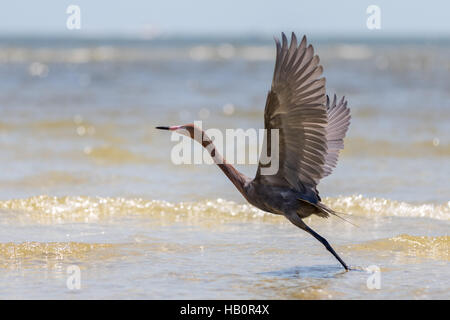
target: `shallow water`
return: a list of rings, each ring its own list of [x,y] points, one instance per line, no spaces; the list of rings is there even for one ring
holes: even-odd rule
[[[310,218],[305,222],[329,241],[344,260],[357,270],[346,273],[320,243],[281,217],[264,213],[247,204],[218,168],[207,165],[175,165],[169,160],[173,143],[168,133],[155,130],[155,125],[176,125],[202,119],[204,128],[261,128],[264,99],[270,84],[274,54],[272,41],[264,39],[169,39],[164,41],[31,39],[0,39],[0,146],[2,151],[0,181],[0,298],[212,298],[335,299],[360,298],[427,298],[448,299],[449,281],[450,171],[450,133],[448,123],[450,116],[450,47],[448,41],[372,41],[336,39],[312,39],[324,67],[328,91],[347,95],[352,112],[352,122],[338,168],[318,186],[324,201],[359,228],[334,217],[328,219]],[[69,290],[67,268],[73,264],[81,268],[81,290]],[[380,289],[369,290],[367,267],[376,265],[381,269]],[[254,165],[238,165],[239,169],[252,177],[256,169]]]

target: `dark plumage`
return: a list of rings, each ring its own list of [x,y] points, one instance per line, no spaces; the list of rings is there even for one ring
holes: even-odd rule
[[[311,234],[325,246],[348,271],[348,267],[323,237],[319,235],[305,224],[302,219],[314,214],[324,218],[335,212],[323,204],[316,188],[320,180],[331,173],[337,163],[339,152],[344,147],[343,140],[350,123],[350,111],[344,98],[338,102],[335,94],[331,104],[325,89],[325,78],[321,77],[323,69],[312,46],[308,44],[305,36],[298,45],[296,35],[292,33],[290,45],[283,32],[281,43],[275,38],[277,54],[271,89],[268,94],[264,114],[264,123],[267,130],[278,129],[279,137],[278,150],[271,150],[270,134],[267,135],[263,145],[268,149],[267,155],[278,156],[279,168],[275,174],[264,174],[263,169],[270,167],[271,163],[265,165],[260,161],[255,178],[251,179],[242,174],[224,160],[214,147],[210,148],[211,141],[204,132],[191,124],[177,127],[157,127],[169,130],[186,130],[193,139],[202,138],[198,142],[207,147],[217,164],[247,200],[251,204],[267,212],[283,215],[295,225]]]

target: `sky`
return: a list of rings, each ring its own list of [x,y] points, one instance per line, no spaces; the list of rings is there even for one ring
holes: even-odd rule
[[[166,0],[162,1],[150,0],[131,0],[121,1],[99,0],[43,0],[35,1],[16,0],[2,2],[0,6],[0,34],[42,34],[75,32],[79,34],[174,34],[277,34],[281,31],[295,31],[306,33],[344,35],[359,35],[370,32],[382,35],[430,35],[435,36],[450,35],[450,1],[442,0],[413,1],[397,0],[353,0],[331,1],[315,0],[311,1],[291,0],[266,1],[260,0],[178,0]],[[68,5],[79,5],[81,12],[81,30],[68,30],[66,26],[68,16],[66,12]],[[369,30],[365,24],[369,15],[365,11],[369,5],[377,5],[380,9],[380,30]]]

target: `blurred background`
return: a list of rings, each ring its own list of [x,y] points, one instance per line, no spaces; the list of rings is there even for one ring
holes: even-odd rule
[[[19,276],[28,262],[33,285],[42,285],[42,269],[53,282],[47,297],[59,296],[67,258],[93,271],[86,297],[122,297],[123,289],[131,297],[163,296],[174,297],[280,297],[291,298],[372,297],[360,288],[361,278],[344,290],[338,281],[323,280],[337,269],[320,269],[321,259],[329,259],[327,251],[288,224],[263,223],[258,219],[239,224],[243,216],[256,214],[215,165],[174,165],[170,159],[172,146],[169,133],[155,130],[156,125],[176,125],[202,120],[204,128],[263,128],[263,109],[272,78],[275,54],[273,36],[295,31],[300,38],[305,33],[321,59],[329,95],[347,96],[353,118],[337,168],[318,186],[321,193],[334,208],[355,215],[358,223],[367,228],[357,231],[332,221],[311,221],[342,246],[357,241],[373,241],[359,248],[368,255],[352,255],[355,264],[370,265],[374,256],[388,264],[411,265],[397,256],[422,256],[435,262],[425,265],[448,275],[448,247],[450,152],[450,3],[443,1],[414,2],[402,1],[270,1],[164,1],[43,1],[36,2],[16,1],[0,5],[0,209],[0,265],[12,272],[2,275],[16,285],[0,292],[5,297],[42,297]],[[223,250],[250,268],[261,265],[245,256],[266,245],[260,235],[274,238],[279,237],[257,257],[266,261],[263,277],[245,274],[218,275],[222,282],[209,282],[218,276],[206,264],[193,274],[200,257],[188,258],[182,255],[217,241],[217,264],[223,263]],[[131,278],[122,278],[122,288],[98,287],[99,277],[97,243],[120,243],[102,261],[111,261],[112,268],[125,268]],[[288,232],[315,247],[317,252],[302,261],[313,268],[284,270],[278,263],[290,261],[298,252],[283,251]],[[444,297],[449,282],[439,279],[427,289],[420,284],[423,263],[405,295],[381,290],[376,297]],[[131,246],[150,275],[131,266],[137,260],[116,262]],[[380,29],[368,29],[368,6],[375,5],[380,9]],[[66,13],[71,4],[79,7],[80,29],[67,28],[73,12]],[[291,279],[300,273],[308,276],[296,285],[306,290],[300,295],[285,278]],[[239,213],[229,226],[217,229],[217,221],[227,221],[229,213]],[[390,273],[392,289],[401,284],[401,271]],[[256,165],[242,165],[238,168],[253,177]],[[394,261],[389,251],[398,244],[409,244],[398,249]],[[168,254],[157,266],[153,268],[156,256]],[[164,278],[167,285],[142,280]],[[244,243],[248,245],[238,253],[233,248]],[[184,238],[194,229],[198,237]]]
[[[416,3],[379,1],[381,29],[369,30],[366,23],[370,15],[365,11],[371,3],[363,1],[347,1],[343,4],[319,1],[313,3],[293,1],[270,2],[263,5],[256,1],[213,4],[209,1],[181,2],[131,1],[115,5],[107,1],[65,1],[17,2],[3,6],[0,22],[0,141],[2,149],[0,183],[0,198],[26,197],[37,194],[68,195],[141,196],[169,200],[194,199],[220,195],[235,199],[241,199],[216,168],[211,166],[174,166],[170,160],[171,144],[167,132],[155,132],[154,125],[174,125],[203,120],[205,128],[261,128],[266,94],[270,87],[275,55],[273,36],[280,37],[280,32],[306,34],[320,56],[327,82],[327,93],[347,96],[353,117],[343,157],[336,170],[321,186],[325,194],[337,195],[358,193],[408,201],[446,201],[450,192],[447,180],[450,169],[446,162],[450,154],[448,121],[449,117],[450,23],[446,17],[450,6],[442,1],[442,7]],[[72,4],[79,5],[80,29],[68,29],[66,25],[71,16],[66,10]],[[241,169],[253,176],[256,166],[246,166]],[[202,188],[206,181],[218,187],[219,192],[214,188]],[[353,183],[345,183],[350,176]]]

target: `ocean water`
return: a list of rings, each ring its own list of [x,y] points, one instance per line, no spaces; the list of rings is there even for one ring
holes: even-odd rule
[[[450,41],[446,39],[346,39],[310,38],[323,65],[329,94],[346,95],[352,112],[352,121],[338,165],[333,174],[322,180],[318,188],[325,203],[341,213],[358,227],[335,218],[307,218],[306,223],[327,239],[354,271],[345,272],[319,242],[281,217],[264,213],[248,204],[218,168],[212,165],[175,165],[170,158],[175,143],[168,132],[153,129],[158,125],[177,125],[202,120],[203,129],[262,128],[265,98],[272,78],[275,53],[273,40],[264,38],[175,38],[147,40],[132,39],[12,38],[2,37],[0,41],[0,267],[0,299],[44,298],[79,299],[137,298],[142,299],[236,298],[253,299],[448,299],[450,286],[449,272],[450,182]],[[80,289],[69,289],[70,266],[80,267]],[[256,165],[237,165],[238,169],[250,176],[255,175]],[[366,283],[379,275],[379,289],[373,289]],[[375,266],[381,272],[374,274],[367,271]],[[252,151],[252,145],[238,145]]]

